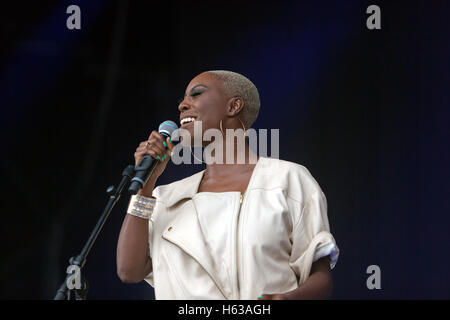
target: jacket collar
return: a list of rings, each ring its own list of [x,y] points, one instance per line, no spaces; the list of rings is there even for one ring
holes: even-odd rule
[[[176,182],[170,194],[167,199],[166,204],[167,207],[171,207],[180,201],[184,199],[192,199],[197,192],[205,170],[202,170],[188,177]],[[270,165],[271,161],[266,161],[267,158],[260,156],[258,161],[256,165],[248,186],[248,189],[253,186],[253,181],[258,174],[259,174],[258,170],[267,170],[267,168],[263,169],[264,166]]]
[[[192,175],[177,182],[175,187],[169,196],[166,202],[167,207],[173,206],[180,201],[187,198],[192,199],[197,192],[205,170],[196,173]]]

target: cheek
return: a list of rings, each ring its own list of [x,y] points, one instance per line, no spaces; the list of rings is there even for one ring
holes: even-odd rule
[[[204,118],[203,115],[201,119],[202,121],[202,128],[203,132],[208,129],[215,128],[219,128],[219,123],[222,118],[220,117],[218,113],[214,112],[209,112],[211,113],[205,114]]]
[[[225,107],[222,101],[218,101],[217,99],[209,98],[209,99],[205,97],[205,100],[199,101],[198,108],[199,119],[202,120],[202,127],[203,131],[210,128],[219,128],[219,121],[225,118]]]

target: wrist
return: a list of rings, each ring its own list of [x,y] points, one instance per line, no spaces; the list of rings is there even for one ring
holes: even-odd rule
[[[148,198],[152,197],[153,189],[153,188],[149,190],[147,190],[143,188],[138,191],[137,195],[148,197]]]
[[[149,179],[143,188],[139,190],[137,194],[140,195],[147,197],[152,197],[153,191],[155,187],[156,181],[157,180],[151,180]]]

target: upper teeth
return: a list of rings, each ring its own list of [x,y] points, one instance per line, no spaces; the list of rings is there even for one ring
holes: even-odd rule
[[[182,126],[185,122],[186,123],[191,122],[195,120],[195,118],[189,117],[185,117],[187,118],[183,118],[180,122]]]

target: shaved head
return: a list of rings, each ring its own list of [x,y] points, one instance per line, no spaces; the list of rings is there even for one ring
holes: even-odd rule
[[[244,107],[240,113],[240,118],[246,129],[250,128],[258,116],[260,105],[259,93],[255,85],[247,78],[239,73],[223,70],[206,71],[221,81],[226,95],[231,98],[237,96],[241,97],[244,103]]]

